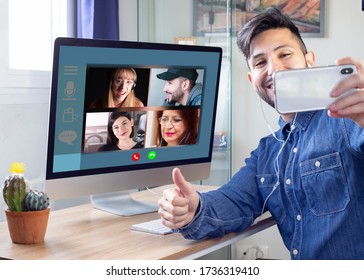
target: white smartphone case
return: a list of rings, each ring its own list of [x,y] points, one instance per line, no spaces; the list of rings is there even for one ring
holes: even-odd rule
[[[341,80],[357,72],[354,65],[331,66],[308,68],[278,71],[273,75],[273,79],[275,94],[275,108],[280,114],[306,111],[310,111],[324,109],[336,99],[329,96],[331,91]],[[345,93],[345,95],[350,94],[351,91]]]

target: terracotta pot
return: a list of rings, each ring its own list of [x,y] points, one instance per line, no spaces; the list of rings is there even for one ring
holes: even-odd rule
[[[48,223],[50,208],[39,211],[17,212],[6,209],[5,211],[9,230],[10,236],[13,243],[24,244],[33,244],[43,242],[45,235]]]

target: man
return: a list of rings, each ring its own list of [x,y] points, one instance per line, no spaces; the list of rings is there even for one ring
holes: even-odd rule
[[[356,92],[334,102],[328,109],[294,114],[281,115],[279,122],[280,128],[275,134],[262,138],[258,146],[246,160],[246,165],[239,170],[228,183],[215,191],[198,194],[190,183],[186,182],[178,168],[172,174],[176,187],[165,191],[160,201],[159,213],[165,225],[171,228],[178,229],[186,238],[197,239],[209,237],[218,237],[233,231],[241,231],[250,226],[265,211],[269,210],[276,222],[284,242],[290,253],[292,259],[364,259],[364,176],[364,66],[351,58],[338,59],[337,64],[354,64],[357,69],[357,74],[347,78],[336,86],[330,95],[339,96],[347,90],[355,88]],[[313,67],[315,63],[315,56],[313,52],[308,52],[297,29],[292,22],[274,7],[256,16],[238,32],[237,43],[245,56],[249,67],[248,79],[262,99],[274,107],[274,90],[272,86],[272,76],[275,71],[305,67]]]
[[[163,91],[168,95],[164,102],[163,106],[186,106],[201,105],[202,89],[202,83],[195,83],[198,76],[197,70],[193,69],[187,69],[171,68],[164,72],[156,75],[158,78],[166,81]]]

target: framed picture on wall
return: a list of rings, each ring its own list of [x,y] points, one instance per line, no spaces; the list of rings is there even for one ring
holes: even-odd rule
[[[196,37],[175,37],[175,43],[178,44],[192,45],[196,45],[197,39]]]
[[[231,31],[234,34],[248,21],[257,14],[272,6],[276,6],[284,14],[290,17],[299,29],[303,37],[324,37],[324,0],[308,0],[304,1],[300,0],[234,0],[230,1],[210,0],[194,0],[194,36],[204,36],[209,33],[227,33]],[[232,7],[229,6],[231,2]]]

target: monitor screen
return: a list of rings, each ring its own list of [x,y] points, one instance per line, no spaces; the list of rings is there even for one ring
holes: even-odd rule
[[[178,166],[188,180],[202,180],[209,176],[212,151],[222,50],[216,47],[85,39],[69,38],[56,38],[54,52],[49,119],[46,182],[46,191],[53,200],[89,195],[93,195],[95,204],[97,193],[103,199],[108,195],[119,205],[117,192],[157,186],[172,183],[171,170]]]

